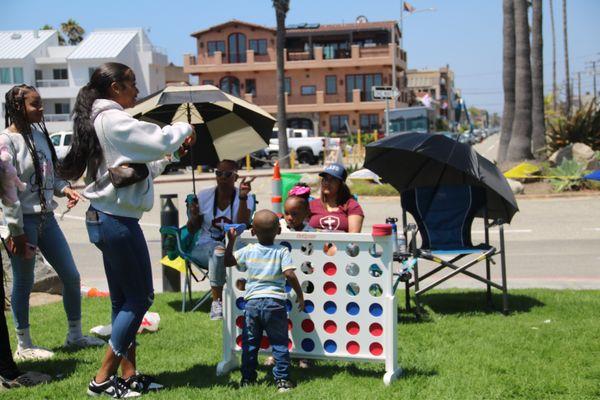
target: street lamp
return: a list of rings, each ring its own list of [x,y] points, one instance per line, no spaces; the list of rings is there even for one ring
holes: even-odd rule
[[[412,9],[407,16],[403,16],[404,12],[405,4],[408,4],[403,1],[401,6],[400,27],[400,38],[399,42],[400,52],[403,48],[403,39],[404,35],[403,28],[403,22],[404,18],[416,13],[423,12],[434,12],[438,10],[434,7],[419,9]],[[396,79],[397,81],[396,72],[396,50],[393,55],[392,66],[392,87],[396,88]],[[394,109],[397,105],[397,98],[394,98]],[[392,38],[395,45],[394,33]],[[395,34],[395,29],[393,31]]]

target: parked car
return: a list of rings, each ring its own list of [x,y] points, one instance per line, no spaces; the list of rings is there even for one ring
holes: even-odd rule
[[[50,135],[50,138],[53,145],[58,159],[61,160],[66,156],[70,149],[73,135],[71,131],[60,131]]]
[[[295,150],[298,162],[312,165],[317,164],[323,160],[324,152],[328,142],[328,138],[315,136],[313,130],[303,129],[297,129],[287,128],[288,146],[290,150]],[[269,158],[273,160],[278,158],[279,145],[277,129],[274,129],[269,143],[268,152]]]

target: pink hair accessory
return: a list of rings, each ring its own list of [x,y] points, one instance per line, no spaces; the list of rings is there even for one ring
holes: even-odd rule
[[[297,196],[302,197],[309,196],[311,191],[310,187],[300,186],[295,186],[288,192],[288,196]]]

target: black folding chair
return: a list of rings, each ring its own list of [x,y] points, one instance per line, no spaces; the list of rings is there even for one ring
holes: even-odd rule
[[[406,308],[410,310],[410,289],[414,287],[414,292],[417,316],[422,313],[420,297],[425,293],[458,274],[462,274],[486,284],[488,305],[492,305],[491,287],[502,291],[503,300],[502,311],[508,313],[504,235],[502,220],[489,221],[485,208],[486,201],[484,188],[466,185],[441,185],[436,187],[423,187],[404,191],[401,195],[401,202],[403,210],[403,228],[408,241],[408,252],[398,258],[406,260],[409,255],[414,258],[413,264],[409,264],[397,276],[395,290],[402,280],[405,284],[406,296]],[[485,243],[475,246],[471,242],[471,228],[475,216],[482,216],[484,220]],[[500,255],[501,283],[494,282],[491,278],[491,264],[495,264],[494,257]],[[494,225],[499,228],[499,250],[490,245],[489,232]],[[419,260],[427,260],[438,264],[432,270],[422,275],[419,274]],[[483,261],[486,265],[486,277],[468,271],[472,266]],[[424,286],[425,280],[433,277],[443,270],[451,270],[448,274]],[[407,223],[407,212],[413,216],[417,226]],[[417,246],[417,230],[421,237],[421,245]]]

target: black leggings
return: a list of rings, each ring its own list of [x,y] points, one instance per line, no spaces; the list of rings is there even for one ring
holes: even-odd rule
[[[9,380],[13,380],[21,374],[14,361],[12,355],[4,308],[5,304],[4,275],[4,271],[2,265],[2,255],[0,252],[0,376]]]

